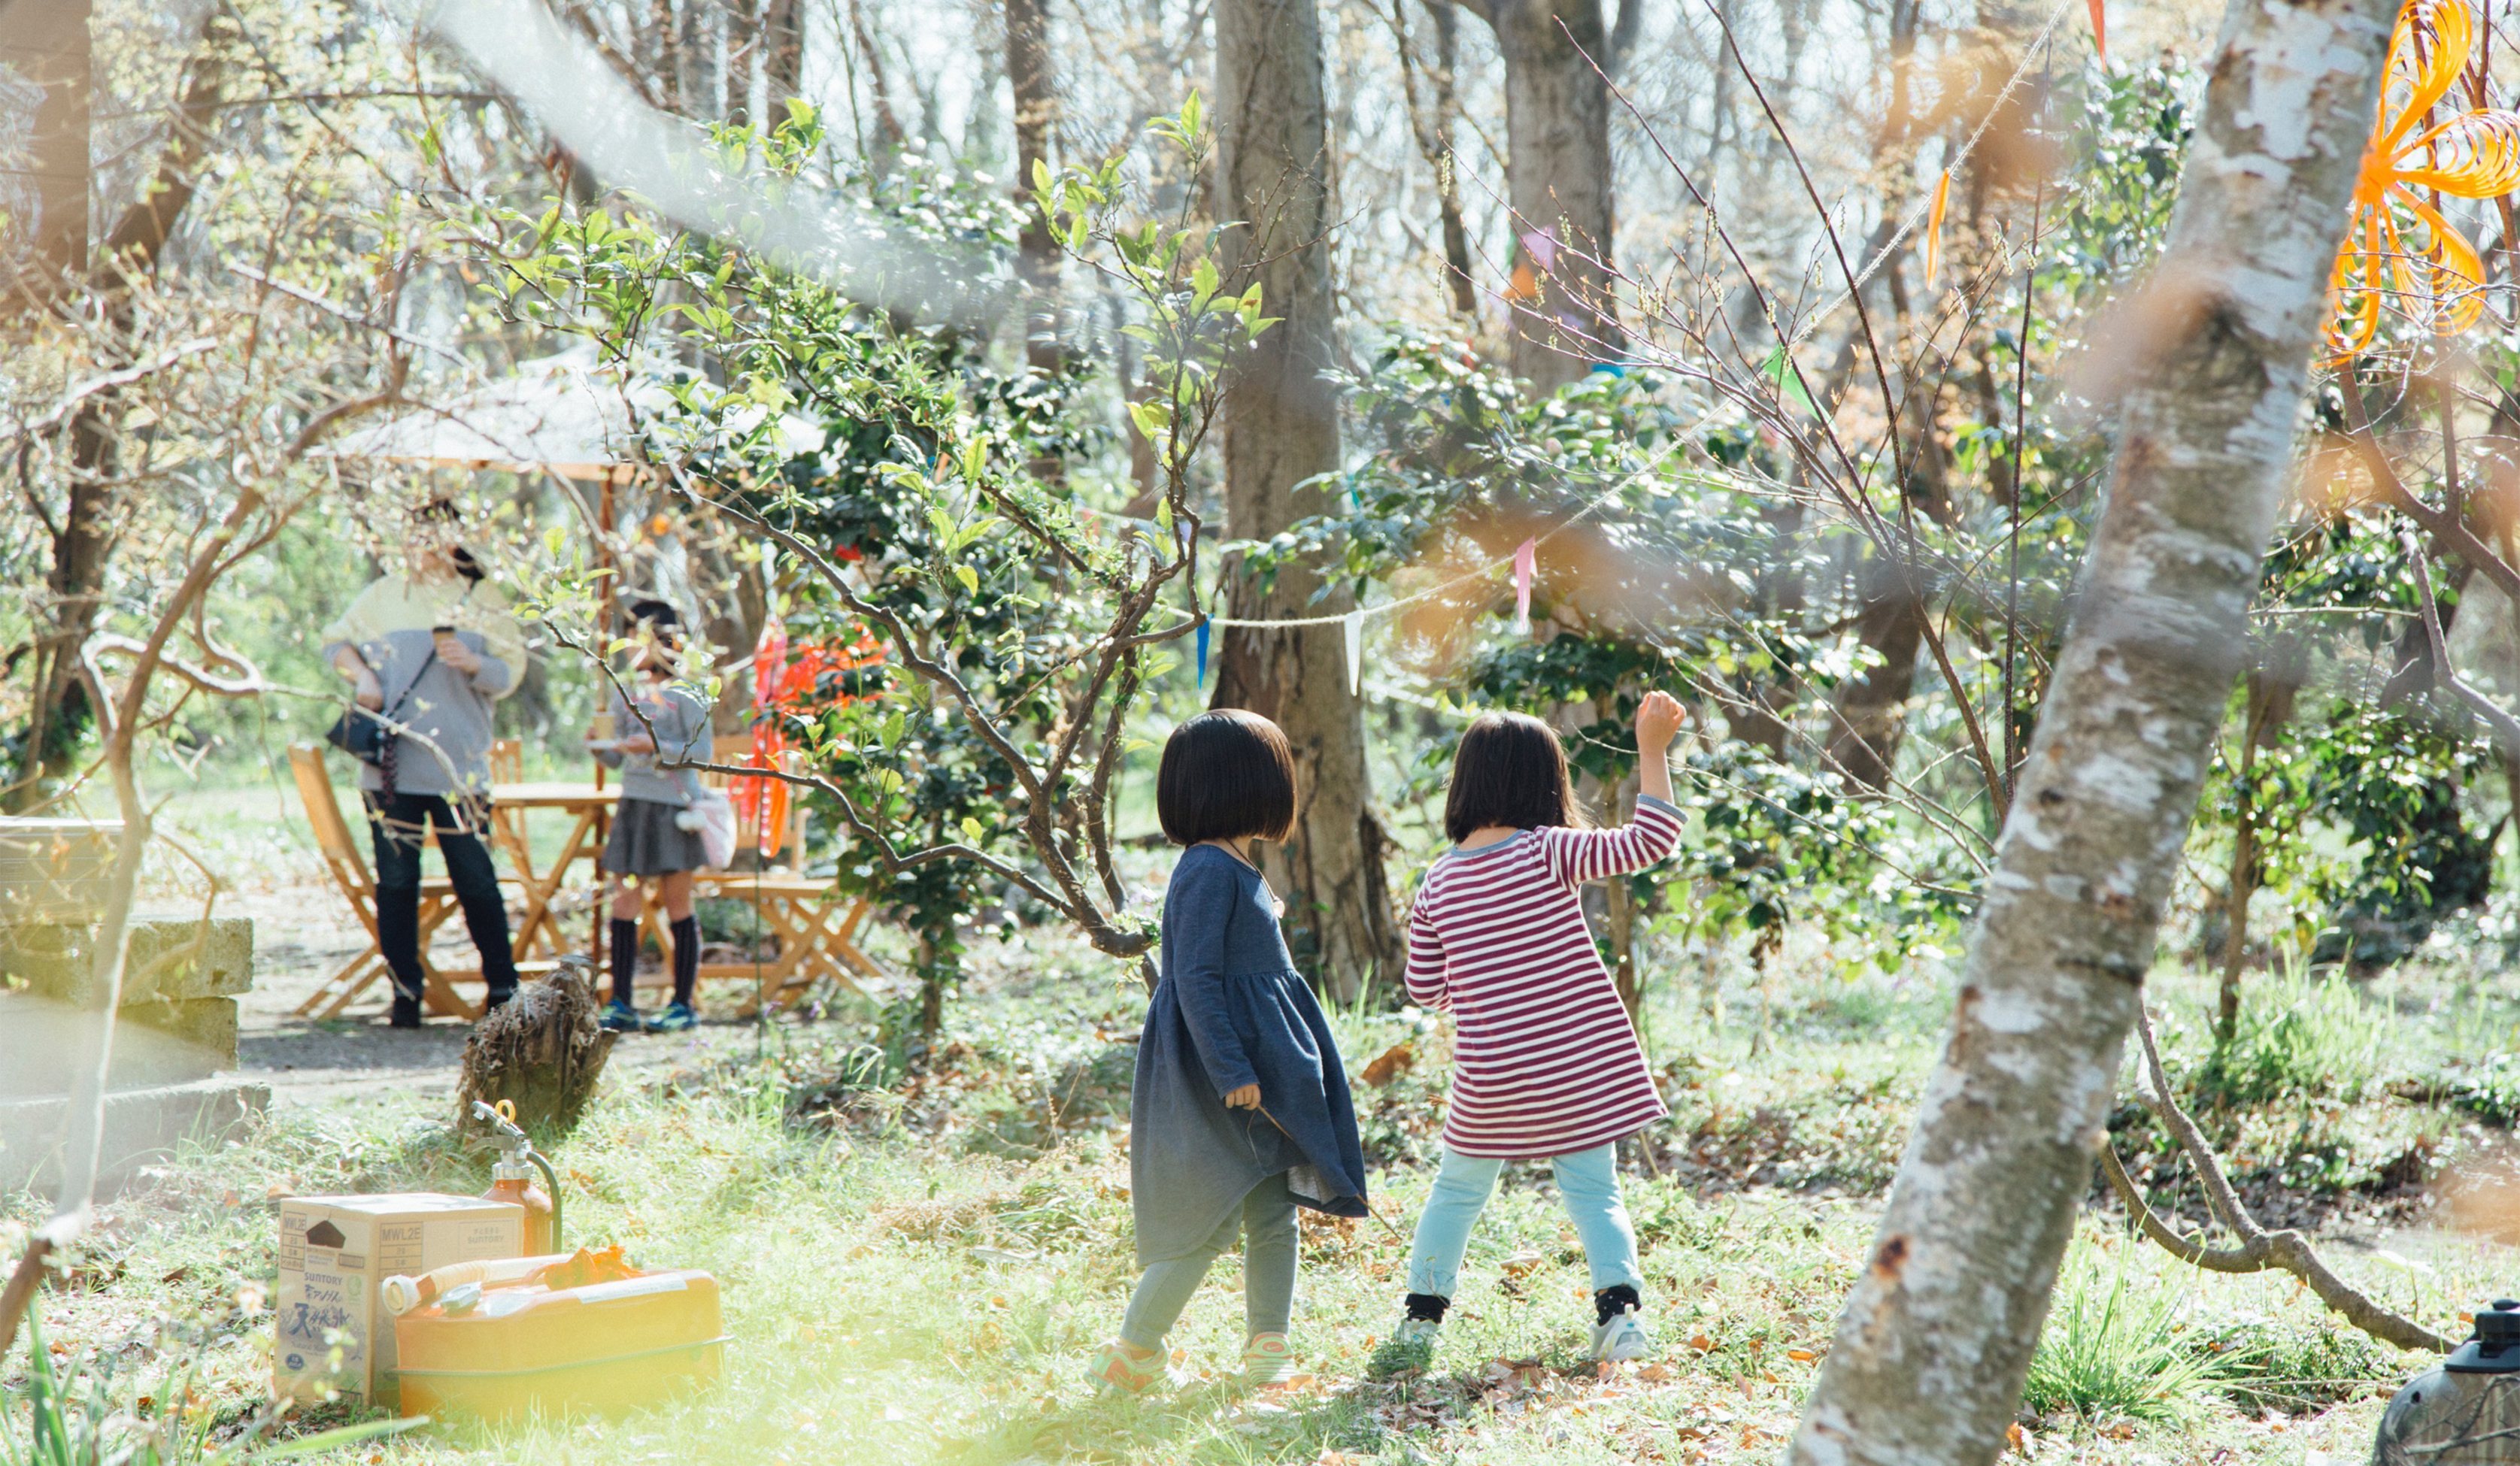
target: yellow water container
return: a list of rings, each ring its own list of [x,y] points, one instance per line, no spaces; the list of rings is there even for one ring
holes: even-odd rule
[[[401,1410],[407,1415],[459,1413],[496,1421],[532,1413],[616,1412],[647,1405],[716,1380],[725,1341],[718,1284],[704,1271],[684,1269],[573,1287],[458,1288],[395,1319]]]

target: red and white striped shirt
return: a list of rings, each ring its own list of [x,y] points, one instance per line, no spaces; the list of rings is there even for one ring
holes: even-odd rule
[[[1669,802],[1639,797],[1633,823],[1616,829],[1527,828],[1493,845],[1445,853],[1425,877],[1411,913],[1406,985],[1413,1002],[1456,1017],[1455,1072],[1443,1136],[1446,1146],[1468,1157],[1516,1159],[1556,1157],[1626,1137],[1667,1114],[1623,1003],[1593,943],[1576,890],[1583,883],[1650,866],[1671,854],[1681,833],[1683,814]]]

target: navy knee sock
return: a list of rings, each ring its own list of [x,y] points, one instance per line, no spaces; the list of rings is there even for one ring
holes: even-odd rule
[[[609,922],[609,940],[612,1000],[625,1005],[634,1005],[633,983],[639,948],[639,927],[637,921],[614,918]]]
[[[696,915],[672,922],[670,928],[673,944],[674,1001],[690,1007],[694,1002],[700,943]]]

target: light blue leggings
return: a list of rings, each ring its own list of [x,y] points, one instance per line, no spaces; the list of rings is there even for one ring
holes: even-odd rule
[[[1614,1143],[1553,1158],[1551,1163],[1558,1192],[1585,1250],[1595,1291],[1624,1284],[1642,1291],[1636,1239],[1619,1188]],[[1446,1148],[1431,1193],[1415,1230],[1407,1292],[1452,1298],[1471,1230],[1494,1192],[1505,1162],[1466,1156]]]

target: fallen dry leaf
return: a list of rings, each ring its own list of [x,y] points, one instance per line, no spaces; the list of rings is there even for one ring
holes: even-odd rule
[[[1715,1346],[1708,1336],[1701,1333],[1693,1336],[1688,1342],[1691,1349],[1701,1354],[1711,1353]]]
[[[1368,1086],[1382,1087],[1412,1067],[1415,1058],[1414,1044],[1409,1041],[1402,1041],[1384,1051],[1359,1072],[1358,1078]]]
[[[1788,1349],[1786,1353],[1786,1357],[1797,1362],[1813,1362],[1817,1357],[1816,1353],[1810,1350],[1798,1349]]]

